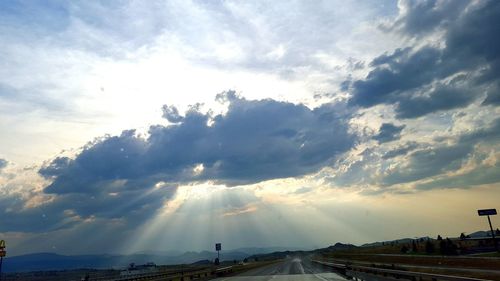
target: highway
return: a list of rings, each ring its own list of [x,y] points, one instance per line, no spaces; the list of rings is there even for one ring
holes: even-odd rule
[[[237,276],[219,278],[214,280],[225,281],[254,281],[252,280],[258,281],[271,280],[275,281],[280,280],[322,280],[324,281],[329,280],[343,281],[348,280],[339,275],[312,263],[308,257],[294,257],[286,259],[282,262],[247,271]]]

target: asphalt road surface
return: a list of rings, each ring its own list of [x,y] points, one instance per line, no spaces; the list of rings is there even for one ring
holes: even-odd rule
[[[322,267],[312,263],[309,258],[300,257],[288,258],[282,262],[262,267],[245,272],[237,276],[221,278],[215,279],[221,281],[225,280],[230,281],[239,281],[237,280],[246,281],[255,280],[259,281],[270,280],[276,281],[281,280],[317,280],[329,281],[333,280],[338,281],[345,281],[346,279],[341,276]]]

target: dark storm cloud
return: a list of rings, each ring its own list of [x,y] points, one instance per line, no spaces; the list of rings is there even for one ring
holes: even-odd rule
[[[426,0],[422,1],[401,1],[400,3],[405,13],[395,21],[389,28],[405,34],[416,35],[421,35],[430,32],[435,31],[436,28],[445,28],[457,19],[471,1],[467,0],[450,0],[446,1],[430,0]]]
[[[374,68],[364,79],[350,83],[351,97],[349,104],[366,108],[379,104],[391,104],[395,106],[396,113],[399,118],[416,118],[433,112],[452,109],[466,106],[486,93],[485,105],[497,105],[499,100],[498,87],[500,80],[500,40],[497,35],[500,31],[500,1],[485,1],[468,8],[467,12],[454,20],[448,20],[445,29],[445,43],[443,48],[427,45],[418,49],[412,47],[396,50],[391,54],[384,54],[374,59],[370,65]],[[417,24],[404,23],[401,30],[411,34],[418,30],[425,31],[428,27]],[[429,13],[439,13],[439,11],[431,11],[435,5],[430,1],[417,6],[419,11],[427,9]],[[436,24],[431,22],[431,26]]]
[[[491,86],[487,91],[487,98],[483,101],[483,105],[492,105],[496,106],[500,105],[500,84],[498,81],[496,84]]]
[[[404,166],[399,166],[397,170],[392,171],[383,178],[382,184],[390,186],[396,184],[410,182],[437,175],[450,170],[455,170],[461,167],[466,157],[473,151],[473,147],[469,145],[458,145],[446,147],[430,148],[416,151],[410,154],[408,163]]]
[[[146,144],[144,140],[134,135],[135,131],[124,131],[120,136],[108,137],[94,141],[86,146],[76,159],[72,160],[68,158],[60,157],[55,159],[48,165],[40,169],[39,173],[43,176],[49,179],[54,179],[54,182],[45,189],[45,193],[94,193],[99,191],[104,188],[111,191],[117,190],[141,188],[146,188],[151,187],[151,184],[143,184],[141,176],[143,172],[140,169],[141,158],[146,149]]]
[[[425,190],[433,189],[438,188],[466,188],[477,185],[490,184],[500,182],[500,164],[497,163],[491,166],[485,166],[477,168],[471,171],[464,174],[448,177],[445,176],[427,183],[423,183],[416,185],[416,189]]]
[[[445,188],[468,187],[476,185],[488,184],[500,182],[500,163],[496,162],[492,164],[479,165],[470,171],[463,174],[449,176],[444,175],[433,181],[419,184],[415,188],[426,190],[436,188]],[[458,143],[458,145],[471,146],[479,142],[495,144],[500,140],[500,118],[496,118],[490,127],[479,129],[473,132],[460,136]],[[484,161],[487,155],[479,155],[479,161]]]
[[[500,118],[496,118],[489,127],[482,128],[466,134],[461,135],[459,139],[459,143],[463,143],[472,145],[479,141],[484,142],[490,143],[494,143],[499,140],[500,136]]]
[[[410,95],[402,97],[399,100],[396,109],[396,117],[401,118],[416,118],[433,112],[463,107],[467,105],[473,101],[475,97],[472,93],[475,89],[471,89],[467,84],[464,77],[458,77],[451,82],[446,84],[438,83],[437,85],[433,85],[432,89],[427,91],[424,86],[424,91],[426,95]]]
[[[337,167],[337,171],[334,176],[328,179],[337,185],[342,186],[350,186],[360,184],[365,184],[373,181],[372,177],[376,172],[374,165],[378,160],[377,156],[373,148],[368,148],[358,154],[359,158],[355,161],[347,161],[344,159],[339,160],[339,167]]]
[[[409,159],[407,163],[400,163],[385,175],[382,180],[382,184],[388,186],[396,184],[411,182],[439,175],[445,172],[456,170],[463,166],[466,161],[469,160],[474,152],[474,147],[479,143],[494,144],[498,142],[500,138],[500,118],[497,118],[489,127],[480,129],[460,136],[455,144],[446,146],[441,146],[417,150],[408,155]],[[465,175],[450,177],[443,176],[443,178],[431,183],[422,185],[421,188],[435,188],[440,187],[455,186],[460,183],[464,184],[468,182],[473,185],[495,182],[499,180],[494,171],[500,172],[496,163],[495,165],[487,167],[480,167],[470,173],[470,179],[467,179]]]
[[[50,180],[57,179],[57,186],[52,184],[45,188],[45,194],[38,194],[40,203],[33,207],[26,207],[28,199],[37,196],[37,191],[29,194],[7,194],[0,201],[0,215],[5,218],[0,226],[0,231],[51,231],[64,228],[68,228],[86,221],[92,221],[97,218],[112,219],[117,219],[130,226],[134,226],[145,222],[175,194],[178,187],[150,179],[144,179],[139,176],[140,171],[134,171],[134,161],[138,161],[138,155],[143,153],[144,140],[134,136],[134,131],[124,131],[119,137],[108,137],[89,143],[75,159],[64,157],[57,157],[38,171],[41,175]]]
[[[170,186],[162,186],[158,188],[147,188],[140,190],[128,190],[112,192],[104,187],[100,191],[96,191],[91,194],[73,193],[63,194],[44,199],[42,204],[32,207],[26,207],[26,198],[20,194],[9,195],[0,197],[0,216],[2,216],[2,223],[0,227],[0,232],[9,231],[44,232],[72,227],[85,221],[92,221],[97,218],[112,219],[117,219],[126,224],[133,227],[143,223],[154,216],[158,209],[175,194],[176,187]]]
[[[117,136],[106,136],[88,143],[75,158],[57,157],[39,169],[39,174],[51,182],[41,195],[43,203],[26,209],[27,199],[37,195],[9,195],[0,199],[1,215],[6,218],[2,223],[0,231],[50,231],[66,228],[97,219],[115,219],[133,226],[144,222],[151,217],[169,200],[173,197],[179,184],[200,181],[211,180],[229,185],[248,184],[271,179],[299,176],[313,172],[332,163],[336,157],[352,148],[358,137],[348,132],[349,115],[345,116],[339,105],[325,104],[312,110],[303,105],[271,100],[247,100],[236,96],[233,90],[217,96],[218,101],[228,103],[228,112],[224,115],[214,115],[200,112],[199,106],[193,106],[182,117],[174,107],[164,107],[164,117],[174,124],[169,126],[150,126],[148,138],[139,137],[134,130],[125,131]],[[201,164],[203,169],[195,171]],[[240,202],[235,199],[231,205]]]
[[[29,231],[27,232],[53,229],[57,229],[59,224],[68,226],[74,222],[64,214],[64,210],[51,211],[50,208],[41,207],[29,208],[24,208],[24,204],[26,203],[26,198],[24,198],[19,194],[9,195],[3,194],[0,197],[0,216],[2,216],[2,222],[0,225],[0,232],[15,231]]]
[[[393,124],[389,123],[383,123],[379,129],[379,133],[373,136],[372,138],[376,140],[380,143],[390,142],[391,141],[400,139],[400,134],[403,129],[404,129],[405,125],[397,126]]]
[[[418,143],[414,142],[410,142],[406,144],[395,149],[389,151],[385,153],[382,157],[384,159],[388,159],[403,155],[405,155],[409,152],[419,147]]]
[[[45,190],[46,193],[66,194],[71,193],[95,193],[103,189],[112,191],[140,189],[150,187],[160,181],[173,182],[186,182],[204,180],[212,180],[231,185],[236,184],[248,184],[270,179],[298,176],[313,172],[325,165],[336,156],[350,149],[354,144],[356,138],[348,132],[347,120],[338,115],[331,104],[326,104],[312,110],[304,106],[270,100],[251,101],[236,97],[230,92],[224,98],[230,102],[227,115],[210,116],[195,109],[189,110],[178,124],[170,126],[151,126],[147,140],[137,136],[131,131],[126,131],[119,136],[105,138],[91,143],[73,160],[58,158],[40,170],[40,174],[54,180]],[[195,173],[192,169],[201,164],[205,168],[199,173]]]
[[[39,170],[40,175],[41,175],[46,178],[49,178],[54,176],[58,176],[61,172],[62,171],[69,166],[71,159],[67,157],[57,157],[53,160],[47,165],[43,167]]]
[[[8,165],[8,161],[4,159],[0,158],[0,172]]]
[[[183,118],[179,113],[178,109],[176,107],[172,106],[164,105],[162,108],[163,113],[162,117],[166,119],[170,122],[173,123],[177,123],[182,121],[183,119]]]
[[[385,187],[377,190],[377,194],[385,192],[398,192],[398,187],[390,187],[394,185],[416,182],[415,189],[450,188],[466,188],[476,185],[495,183],[499,181],[500,165],[494,161],[485,161],[489,157],[496,157],[491,154],[500,139],[500,118],[497,118],[487,126],[455,137],[446,137],[439,140],[435,144],[411,142],[399,146],[383,154],[373,148],[367,149],[360,153],[355,161],[345,161],[341,159],[338,163],[334,176],[325,179],[341,186],[348,186],[365,184]],[[448,175],[447,172],[456,171],[466,165],[472,165],[469,163],[475,163],[467,173],[456,175]],[[478,146],[492,149],[478,150]],[[421,180],[429,180],[426,182],[417,182]]]
[[[415,89],[432,81],[434,78],[443,76],[439,71],[438,61],[441,52],[434,48],[428,47],[412,53],[410,48],[404,49],[397,49],[392,55],[383,55],[373,60],[371,65],[375,67],[364,80],[357,80],[352,83],[353,95],[350,101],[351,104],[364,107],[368,107],[383,103],[395,103],[399,95],[409,90]]]

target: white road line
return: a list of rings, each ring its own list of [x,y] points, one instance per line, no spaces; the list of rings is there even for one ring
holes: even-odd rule
[[[316,274],[313,274],[315,277],[324,281],[329,281],[329,280],[323,277]]]

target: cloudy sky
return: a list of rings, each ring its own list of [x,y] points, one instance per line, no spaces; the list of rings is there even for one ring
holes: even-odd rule
[[[148,250],[210,250],[215,242],[222,242],[225,249],[256,246],[323,247],[339,241],[357,244],[406,237],[443,235],[451,236],[486,228],[486,222],[475,213],[478,208],[499,208],[500,184],[500,1],[174,1],[1,1],[0,7],[0,238],[6,240],[10,255],[44,251],[68,254],[101,253],[130,253]]]

